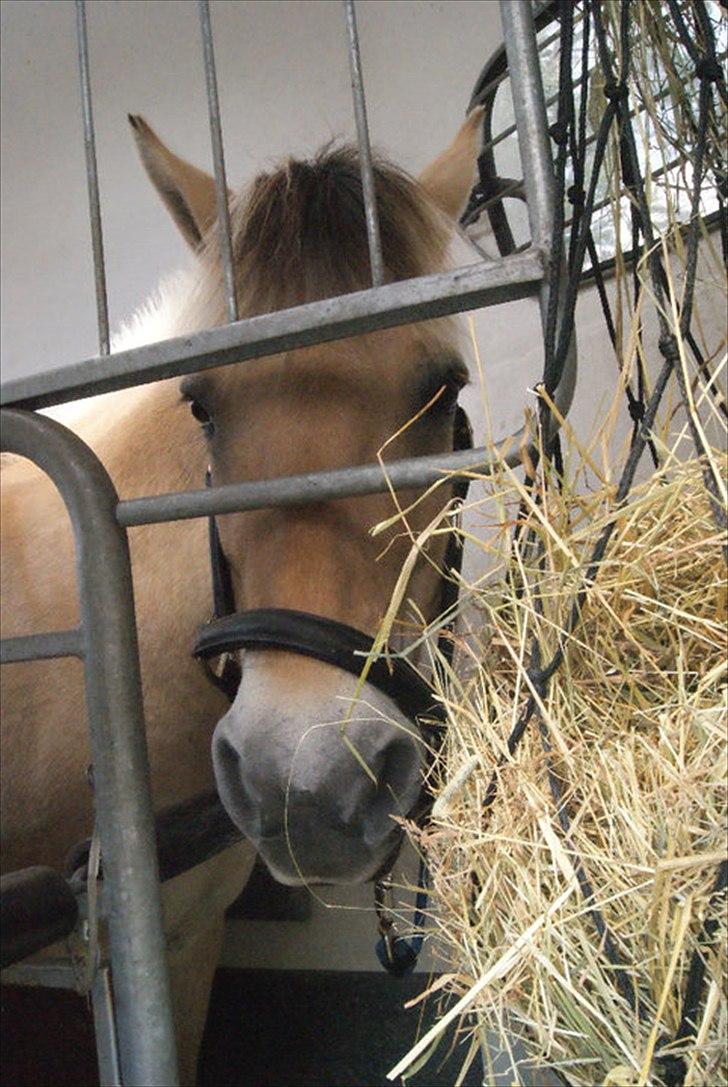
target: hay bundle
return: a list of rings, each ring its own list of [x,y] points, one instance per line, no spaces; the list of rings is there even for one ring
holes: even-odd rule
[[[710,284],[725,292],[725,102],[704,76],[709,58],[725,60],[728,25],[711,1],[644,2],[582,6],[598,39],[598,55],[580,47],[581,70],[596,131],[621,77],[627,96],[598,169],[596,192],[609,194],[596,239],[607,237],[615,254],[611,339],[616,361],[614,406],[589,444],[564,427],[563,471],[534,435],[541,457],[537,470],[523,451],[528,487],[504,466],[488,483],[479,527],[468,538],[495,558],[496,572],[487,582],[461,586],[464,605],[477,611],[459,645],[456,668],[435,668],[450,724],[432,782],[435,799],[431,826],[410,833],[430,866],[432,889],[430,930],[446,976],[433,991],[448,989],[457,1001],[389,1074],[407,1074],[426,1061],[453,1021],[473,1037],[465,1068],[481,1042],[531,1055],[572,1085],[712,1085],[728,1083],[726,976],[726,752],[725,393],[725,338],[708,343],[698,310]],[[632,448],[649,438],[655,471],[637,487],[624,469],[631,450],[617,447],[615,421],[626,392],[633,412],[636,388],[644,388],[649,433],[632,432]],[[718,208],[722,254],[700,216]],[[564,154],[557,166],[562,190],[572,181]],[[628,158],[635,131],[642,159]],[[560,118],[573,131],[578,108]],[[703,268],[695,278],[700,235]]]
[[[715,1084],[726,1080],[725,913],[712,899],[719,864],[725,856],[726,798],[726,590],[721,535],[715,529],[698,462],[692,461],[658,472],[617,515],[611,546],[541,708],[542,728],[526,733],[511,759],[507,740],[529,690],[528,665],[534,637],[545,661],[553,650],[603,523],[615,517],[613,487],[602,487],[588,496],[551,487],[531,502],[528,516],[545,547],[517,550],[509,576],[473,593],[482,617],[466,643],[471,665],[455,697],[449,695],[450,726],[442,763],[443,777],[431,827],[418,838],[432,868],[433,923],[450,986],[479,1030],[493,1031],[506,1049],[520,1035],[528,1051],[563,1073],[569,1084],[662,1082],[654,1057],[677,1032],[688,971],[696,947],[706,956],[708,982],[694,1041],[680,1049],[688,1058],[688,1083]],[[614,978],[617,969],[604,950],[609,938],[639,999],[639,1016]],[[709,917],[720,926],[706,939],[704,924]],[[511,497],[520,502],[525,494],[514,479]],[[494,774],[495,800],[486,798]]]

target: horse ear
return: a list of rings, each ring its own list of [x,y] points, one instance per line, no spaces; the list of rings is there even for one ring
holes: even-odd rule
[[[472,187],[481,146],[481,128],[484,106],[476,106],[470,113],[449,146],[420,173],[419,181],[439,208],[456,221],[464,209]]]
[[[199,246],[203,237],[217,217],[217,203],[215,181],[211,176],[175,155],[165,146],[153,130],[141,116],[128,114],[128,118],[142,162],[149,177],[186,241],[196,250]]]

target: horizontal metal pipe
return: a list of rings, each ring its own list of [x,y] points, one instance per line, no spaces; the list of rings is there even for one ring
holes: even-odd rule
[[[436,454],[390,462],[383,468],[376,464],[234,484],[185,492],[170,493],[121,501],[117,508],[117,520],[126,527],[278,506],[306,505],[355,495],[359,496],[383,492],[391,486],[398,490],[423,487],[444,479],[451,473],[471,470],[480,474],[492,471],[496,463],[514,465],[520,462],[523,430],[501,444],[502,456],[485,447],[444,454]]]
[[[25,661],[71,657],[83,658],[84,654],[82,632],[77,628],[70,630],[4,638],[0,642],[0,664],[17,663]]]
[[[418,320],[428,319],[524,297],[537,292],[543,275],[543,256],[538,249],[446,272],[395,283],[260,316],[186,336],[70,365],[45,373],[6,382],[0,388],[0,405],[36,409],[88,396],[342,338]]]

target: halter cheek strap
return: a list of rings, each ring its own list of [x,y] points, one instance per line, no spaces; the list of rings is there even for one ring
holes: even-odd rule
[[[198,646],[206,632],[219,620],[231,615],[235,612],[235,600],[230,567],[222,548],[215,516],[209,516],[208,521],[208,542],[210,558],[213,600],[213,618],[200,634],[193,650],[193,655],[200,659],[209,680],[223,692],[232,704],[241,680],[241,669],[235,653],[224,650],[216,668],[211,664],[208,658],[213,655],[198,652]],[[205,487],[212,487],[212,472],[209,466],[205,475]]]

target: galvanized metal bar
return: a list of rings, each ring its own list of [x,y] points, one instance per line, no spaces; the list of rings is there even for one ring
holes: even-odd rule
[[[100,1087],[121,1087],[123,1082],[121,1076],[110,972],[108,967],[104,966],[97,970],[92,986],[91,992]]]
[[[528,204],[532,243],[546,252],[550,251],[555,191],[552,159],[533,12],[530,4],[501,0],[501,16],[508,67],[510,77],[526,196]]]
[[[119,523],[125,527],[263,508],[317,503],[355,495],[359,496],[384,492],[391,486],[399,491],[431,485],[453,473],[488,474],[496,464],[516,465],[521,461],[524,433],[522,429],[502,443],[496,452],[484,447],[451,453],[435,454],[389,462],[384,470],[376,464],[208,488],[132,499],[120,502],[116,512]]]
[[[359,158],[372,279],[373,287],[381,286],[384,282],[384,269],[376,195],[376,190],[368,125],[354,0],[344,0],[344,5],[349,47],[349,60],[353,103],[359,153]]]
[[[129,555],[126,535],[114,517],[119,498],[105,470],[90,449],[76,436],[51,418],[10,409],[2,417],[2,449],[30,459],[48,475],[59,491],[68,510],[74,531],[79,598],[84,646],[86,702],[90,731],[96,809],[103,859],[108,911],[114,995],[123,1083],[167,1086],[178,1083],[157,865]]]
[[[4,638],[0,642],[0,664],[17,663],[25,661],[71,657],[83,658],[84,653],[82,632],[78,629]]]
[[[200,21],[209,115],[209,120],[217,198],[219,243],[223,268],[228,317],[231,322],[237,321],[238,315],[226,174],[213,40],[208,0],[198,0],[198,9]]]
[[[501,15],[508,68],[510,74],[514,109],[532,242],[544,254],[550,253],[555,217],[555,182],[534,15],[531,4],[500,0]],[[572,334],[562,373],[553,397],[561,413],[565,417],[573,398],[577,367],[575,334]],[[549,304],[549,276],[545,273],[540,292],[541,322],[545,331]],[[566,284],[565,269],[561,269],[557,285],[560,303]]]
[[[363,333],[525,297],[537,292],[543,276],[543,261],[540,252],[532,251],[448,272],[395,283],[249,319],[229,325],[119,353],[112,356],[79,362],[45,373],[8,381],[0,387],[1,405],[35,409],[113,390],[132,386]]]
[[[98,330],[99,354],[104,356],[109,354],[109,327],[108,304],[96,153],[91,90],[85,4],[85,0],[75,0],[79,74],[80,80],[89,211],[89,219],[91,232]]]

